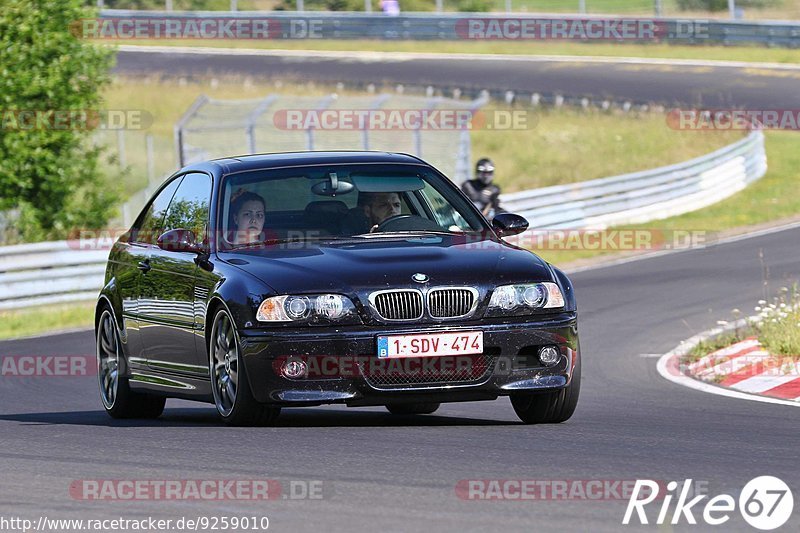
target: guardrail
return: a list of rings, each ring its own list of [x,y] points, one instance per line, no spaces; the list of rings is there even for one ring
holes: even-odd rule
[[[203,28],[185,23],[192,19],[235,19],[240,20],[257,19],[268,24],[262,28],[268,35],[260,37],[272,40],[359,39],[398,40],[479,40],[470,31],[470,22],[483,21],[487,40],[538,40],[542,36],[521,33],[519,21],[641,21],[653,25],[654,33],[648,32],[646,24],[641,38],[608,36],[593,38],[593,29],[584,24],[585,41],[606,43],[620,41],[660,42],[674,44],[734,45],[739,44],[757,44],[775,47],[800,48],[800,21],[755,21],[637,17],[610,15],[584,15],[469,13],[404,13],[398,16],[357,12],[259,12],[223,11],[218,12],[111,10],[101,10],[100,17],[106,19],[172,19],[182,21],[180,27],[193,33],[184,38],[192,37],[193,42],[204,39],[198,33]],[[557,39],[580,41],[583,34],[578,25],[572,24],[561,38],[554,34]],[[130,36],[115,34],[123,29],[121,25],[112,29],[115,33],[105,36],[115,38]],[[488,20],[498,20],[500,25],[488,26]],[[125,32],[134,31],[132,25],[125,25]],[[230,39],[237,34],[233,28]],[[503,21],[510,22],[512,26],[505,26]],[[215,36],[216,41],[225,37]]]
[[[80,250],[78,241],[56,241],[0,247],[0,310],[26,307],[35,305],[85,300],[96,298],[103,283],[105,268],[109,250]]]
[[[704,156],[681,163],[646,171],[582,182],[501,195],[501,205],[509,211],[520,214],[529,220],[531,229],[577,229],[584,228],[603,229],[614,225],[642,223],[678,215],[708,206],[736,193],[766,173],[767,161],[763,133],[755,130],[742,140]]]
[[[601,229],[615,224],[638,223],[669,217],[710,205],[737,192],[764,175],[767,167],[763,133],[756,131],[744,139],[707,155],[682,163],[647,171],[583,182],[502,195],[501,200],[505,208],[528,218],[532,231],[546,229]],[[82,249],[80,241],[61,241],[0,247],[0,310],[61,302],[94,299],[102,286],[108,250]]]

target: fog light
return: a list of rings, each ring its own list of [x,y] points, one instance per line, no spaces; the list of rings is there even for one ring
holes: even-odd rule
[[[558,362],[560,358],[560,354],[559,350],[555,347],[551,346],[546,346],[540,349],[539,358],[542,363],[548,366],[552,366]]]
[[[301,360],[290,359],[282,364],[281,371],[286,378],[293,379],[298,379],[306,376],[308,369],[306,363]]]

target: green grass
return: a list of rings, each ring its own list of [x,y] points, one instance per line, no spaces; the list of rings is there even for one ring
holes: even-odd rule
[[[800,358],[800,293],[796,284],[792,288],[784,287],[779,296],[770,304],[764,303],[760,314],[762,319],[757,328],[757,335],[762,345],[773,355],[785,355]]]
[[[711,245],[718,234],[741,228],[797,217],[800,213],[800,196],[797,192],[800,181],[800,135],[796,132],[773,132],[765,132],[769,170],[765,176],[745,189],[722,201],[701,210],[670,218],[638,225],[637,228],[669,232],[679,230],[706,232],[705,241]],[[615,251],[594,251],[590,250],[568,251],[558,251],[536,250],[539,254],[552,263],[559,264],[606,255],[612,255]]]
[[[771,303],[764,300],[759,301],[755,309],[758,313],[758,321],[702,341],[695,346],[682,358],[684,363],[689,364],[713,352],[727,347],[751,337],[757,338],[764,349],[774,356],[786,356],[796,359],[800,359],[800,292],[797,285],[790,287],[783,287],[779,295],[775,297]],[[737,312],[732,320],[739,320],[741,312]]]
[[[699,211],[668,219],[643,225],[642,227],[673,229],[698,229],[712,232],[721,232],[737,227],[754,225],[791,217],[800,214],[800,196],[797,192],[800,181],[800,134],[793,132],[766,132],[766,145],[769,169],[765,176],[742,191],[723,201]]]
[[[76,303],[34,307],[17,310],[0,311],[0,339],[6,339],[22,337],[53,331],[69,329],[88,328],[92,327],[95,302]]]
[[[624,113],[612,111],[541,108],[537,110],[520,106],[515,109],[526,113],[526,129],[504,130],[477,129],[472,132],[473,154],[476,158],[485,155],[493,158],[498,166],[498,183],[508,192],[592,179],[641,170],[678,162],[713,151],[740,138],[742,133],[721,132],[707,133],[681,132],[668,128],[664,115],[657,113]],[[145,111],[153,116],[154,121],[148,131],[126,131],[126,148],[129,171],[122,173],[112,165],[108,172],[120,174],[120,185],[128,196],[147,185],[144,133],[150,133],[154,140],[158,178],[177,167],[173,135],[173,125],[200,94],[220,99],[252,99],[274,93],[294,95],[363,94],[352,91],[339,91],[333,86],[302,84],[275,85],[264,82],[246,82],[237,79],[219,80],[212,86],[210,82],[182,83],[176,80],[160,81],[149,78],[120,78],[104,94],[108,109],[135,109]],[[494,110],[510,111],[510,107],[503,104],[492,104],[482,109],[489,117]],[[111,152],[117,152],[116,134],[104,136]],[[348,145],[341,148],[359,148]]]
[[[649,16],[654,14],[654,0],[586,0],[587,13],[634,15]],[[579,8],[579,0],[512,0],[512,9],[516,12],[562,13],[577,13]],[[777,0],[767,7],[758,9],[747,7],[745,11],[745,19],[800,19],[800,7],[794,0]],[[727,11],[709,12],[691,12],[679,11],[677,0],[662,0],[663,15],[673,17],[728,17]],[[278,6],[291,7],[297,6],[295,0],[238,0],[239,10],[257,10],[266,11],[274,9]],[[504,12],[506,8],[506,0],[477,0],[473,2],[458,2],[454,0],[445,0],[443,4],[446,11],[457,10],[459,5],[471,5],[492,11]],[[403,11],[432,11],[436,8],[434,0],[406,0],[400,3]],[[231,0],[205,0],[200,8],[210,10],[229,10]],[[175,10],[191,8],[193,2],[189,0],[173,0]],[[322,9],[320,2],[306,1],[306,10]],[[363,1],[351,1],[352,9],[363,10]],[[373,10],[379,11],[379,0],[372,0]]]
[[[497,167],[498,181],[505,193],[552,185],[582,181],[649,169],[682,161],[706,154],[741,138],[741,132],[716,132],[711,136],[699,135],[695,132],[677,131],[667,127],[664,115],[659,113],[626,114],[619,112],[606,112],[596,109],[584,110],[572,108],[545,108],[531,113],[533,127],[528,130],[482,130],[472,131],[473,156],[486,154],[494,160]],[[492,105],[484,109],[489,114],[494,109],[507,109],[506,106]]]
[[[743,340],[753,333],[752,330],[743,330],[737,333],[733,332],[727,332],[700,342],[689,351],[682,359],[684,363],[688,364],[696,361],[715,351],[725,348]]]
[[[114,44],[169,46],[191,46],[233,48],[248,48],[272,50],[349,51],[472,54],[509,54],[507,55],[630,57],[662,59],[697,59],[751,62],[800,63],[800,49],[768,48],[753,46],[691,46],[660,44],[552,42],[540,41],[399,41],[364,40],[179,40],[119,40]]]

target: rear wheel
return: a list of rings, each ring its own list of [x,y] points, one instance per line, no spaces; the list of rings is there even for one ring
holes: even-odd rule
[[[559,423],[568,420],[573,414],[577,405],[580,389],[581,367],[580,352],[570,384],[565,388],[552,392],[533,394],[517,394],[511,396],[511,403],[518,417],[526,424],[549,423]]]
[[[215,405],[220,416],[226,424],[236,426],[266,426],[275,424],[281,409],[260,403],[253,397],[246,374],[246,369],[239,355],[239,341],[233,322],[226,309],[222,308],[217,311],[214,317],[209,342],[210,376]]]
[[[98,377],[101,399],[106,412],[113,418],[139,418],[150,419],[159,417],[164,409],[166,398],[148,394],[133,392],[130,387],[128,378],[124,376],[124,362],[117,327],[110,308],[105,306],[101,313],[97,328],[97,355]]]
[[[386,405],[387,410],[392,414],[399,415],[407,415],[430,414],[434,413],[440,407],[440,403],[428,402],[416,402],[418,403],[398,404],[390,404]]]

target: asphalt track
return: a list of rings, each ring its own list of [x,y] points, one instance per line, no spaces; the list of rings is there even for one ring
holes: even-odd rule
[[[276,428],[228,429],[217,423],[213,407],[170,400],[163,418],[150,422],[113,422],[101,410],[94,377],[0,377],[0,512],[3,516],[81,518],[176,518],[201,515],[267,515],[275,531],[619,531],[626,503],[619,501],[472,501],[457,498],[455,484],[464,479],[621,480],[648,478],[667,481],[691,478],[707,484],[708,492],[737,494],[749,479],[763,475],[780,476],[798,494],[797,437],[800,432],[800,409],[714,396],[674,385],[656,374],[656,358],[642,356],[666,352],[683,339],[712,326],[734,308],[749,311],[764,294],[765,283],[770,293],[800,279],[800,228],[577,273],[573,277],[579,302],[584,363],[582,396],[575,417],[562,425],[528,426],[518,423],[508,400],[444,405],[436,415],[396,418],[377,408],[328,407],[284,410]],[[70,498],[68,486],[79,479],[209,479],[323,480],[323,500],[254,502],[118,501],[81,501]],[[0,343],[0,355],[93,354],[91,332]],[[735,511],[723,530],[753,531]],[[708,530],[708,526],[687,527],[685,521],[674,530]],[[786,529],[797,531],[798,507]],[[624,529],[657,529],[654,525]]]
[[[753,64],[749,66],[660,61],[655,64],[623,60],[590,60],[503,56],[456,56],[389,53],[245,51],[241,50],[152,48],[121,46],[115,73],[136,76],[166,75],[183,77],[234,76],[270,79],[347,83],[356,85],[379,84],[400,84],[501,92],[511,90],[527,94],[538,92],[543,95],[559,94],[569,98],[589,98],[596,103],[604,100],[659,104],[669,106],[731,107],[753,109],[800,109],[800,69],[791,67],[775,68]]]

